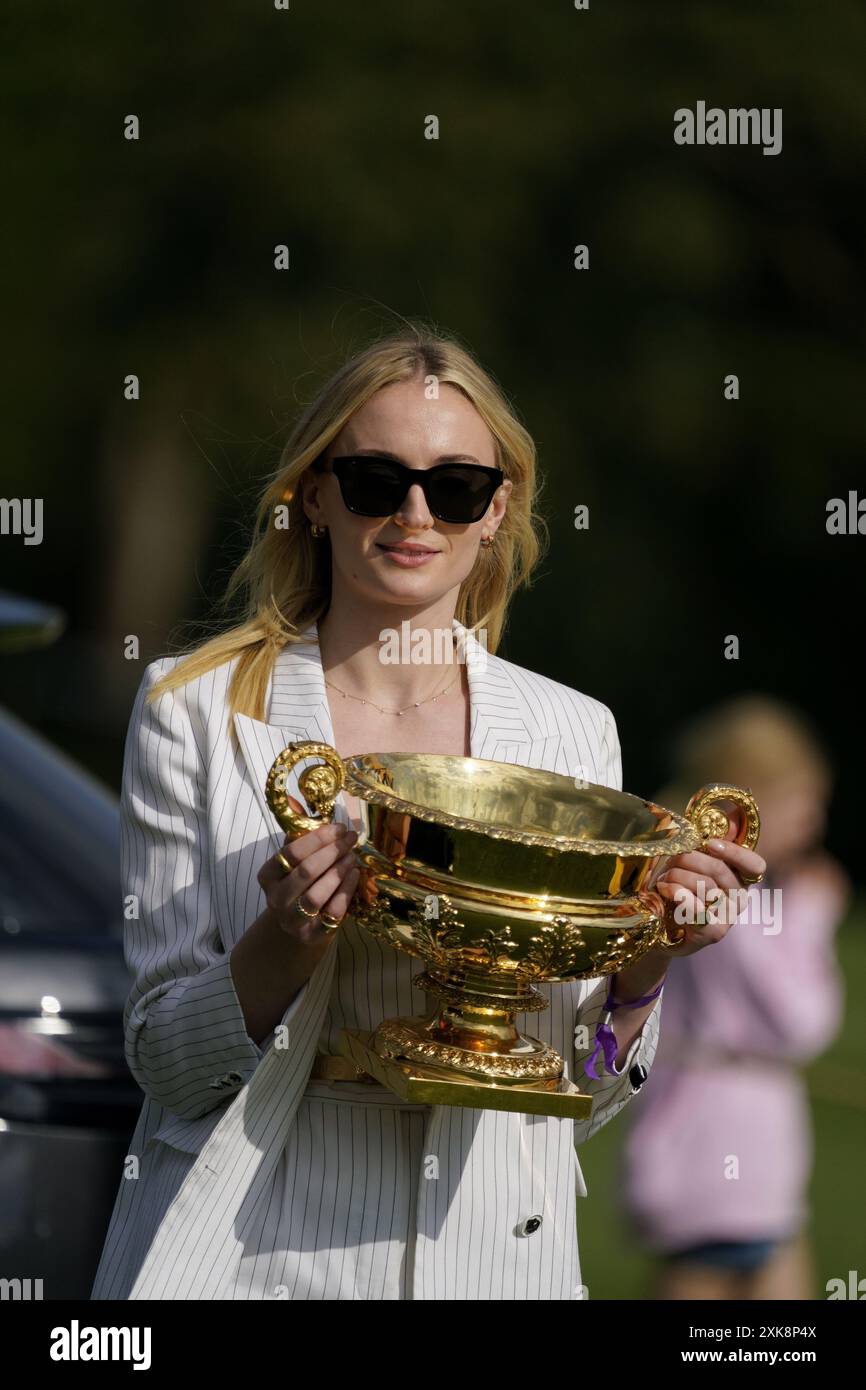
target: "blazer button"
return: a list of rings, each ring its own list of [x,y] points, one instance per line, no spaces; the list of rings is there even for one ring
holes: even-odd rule
[[[239,1073],[235,1071],[216,1078],[209,1083],[211,1089],[224,1089],[243,1085],[243,1076]]]
[[[530,1235],[536,1232],[541,1226],[543,1218],[539,1215],[535,1215],[526,1219],[523,1223],[521,1229],[521,1234],[526,1235]]]
[[[637,1092],[647,1079],[648,1075],[648,1071],[646,1067],[641,1064],[636,1063],[631,1069],[629,1073],[629,1079],[634,1091]]]

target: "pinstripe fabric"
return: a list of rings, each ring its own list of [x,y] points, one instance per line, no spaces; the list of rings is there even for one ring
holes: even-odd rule
[[[264,907],[256,870],[283,842],[263,795],[273,757],[292,739],[334,740],[321,662],[312,627],[303,642],[279,653],[269,687],[267,723],[236,715],[231,740],[226,702],[231,662],[147,707],[144,694],[176,658],[154,662],[145,672],[130,721],[122,785],[122,868],[128,904],[126,954],[134,979],[124,1017],[128,1063],[146,1097],[130,1151],[141,1159],[139,1177],[122,1178],[93,1291],[93,1299],[573,1299],[581,1296],[574,1195],[587,1195],[576,1150],[635,1094],[627,1073],[636,1061],[650,1069],[658,1041],[659,999],[619,1072],[593,1080],[583,1074],[607,990],[607,978],[540,987],[551,1007],[522,1021],[529,1031],[560,1050],[569,1073],[595,1098],[591,1119],[583,1122],[446,1107],[408,1106],[382,1087],[309,1081],[315,1051],[334,1051],[341,1026],[371,1027],[388,1015],[419,1012],[424,1003],[411,982],[423,965],[374,941],[347,918],[334,944],[284,1015],[289,1046],[257,1046],[247,1035],[227,960],[233,945]],[[613,716],[599,701],[487,653],[455,620],[455,638],[465,646],[471,701],[471,755],[541,768],[621,787],[620,750]],[[529,1216],[543,1217],[533,1235],[521,1232]],[[345,798],[339,798],[336,818],[349,820]],[[584,1025],[587,1041],[575,1046],[575,1028]],[[294,770],[289,789],[301,800]]]

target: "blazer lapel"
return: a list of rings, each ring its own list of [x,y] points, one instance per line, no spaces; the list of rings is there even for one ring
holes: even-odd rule
[[[248,777],[252,784],[256,798],[273,838],[275,849],[283,843],[284,835],[268,805],[265,794],[266,781],[273,762],[289,743],[297,741],[317,741],[333,746],[334,736],[318,644],[313,639],[317,627],[313,625],[304,632],[304,641],[287,646],[278,655],[269,687],[267,723],[242,714],[236,714],[233,721]],[[289,794],[306,805],[297,781],[305,763],[300,763],[290,772],[287,782]],[[335,812],[335,820],[347,820],[346,813],[338,802]]]
[[[471,705],[470,748],[472,757],[481,759],[554,769],[562,742],[559,733],[548,734],[538,722],[529,699],[523,697],[512,674],[511,663],[489,652],[460,622],[453,621],[456,649],[465,653]]]

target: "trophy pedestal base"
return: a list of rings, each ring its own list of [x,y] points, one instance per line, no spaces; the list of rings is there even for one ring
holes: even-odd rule
[[[411,1103],[447,1105],[544,1115],[581,1121],[589,1118],[592,1111],[592,1096],[582,1092],[564,1076],[551,1090],[529,1083],[495,1084],[471,1078],[464,1080],[450,1077],[410,1060],[384,1060],[372,1048],[372,1032],[345,1029],[339,1034],[338,1045],[340,1053],[401,1098]]]

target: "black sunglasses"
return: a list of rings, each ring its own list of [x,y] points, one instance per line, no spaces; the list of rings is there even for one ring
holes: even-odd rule
[[[500,469],[473,464],[443,463],[427,469],[414,469],[396,460],[381,456],[361,455],[337,457],[331,460],[333,472],[338,479],[344,504],[351,512],[370,517],[390,516],[400,509],[412,483],[422,486],[429,511],[440,521],[461,524],[476,522],[484,516],[498,488],[506,478]],[[327,472],[327,465],[320,459],[315,466],[316,471]]]

